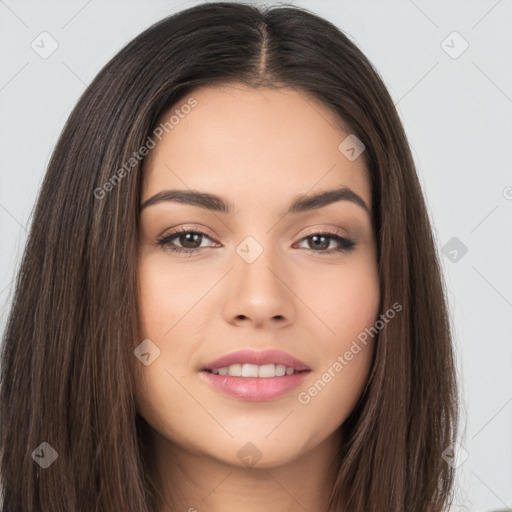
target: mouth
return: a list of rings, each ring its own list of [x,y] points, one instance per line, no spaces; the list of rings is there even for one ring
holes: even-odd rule
[[[309,367],[299,360],[284,352],[276,350],[256,351],[244,350],[229,354],[207,365],[200,369],[200,377],[205,380],[217,390],[226,395],[248,401],[266,401],[275,399],[288,393],[299,385],[311,371]]]
[[[218,368],[208,369],[203,370],[216,375],[247,378],[268,378],[288,376],[299,373],[309,372],[309,369],[300,370],[295,368],[280,364],[270,364],[260,365],[245,363],[241,364],[234,364]]]

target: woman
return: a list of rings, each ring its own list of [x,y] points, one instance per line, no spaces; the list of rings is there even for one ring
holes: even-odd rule
[[[432,512],[446,510],[451,501],[453,469],[442,457],[456,437],[457,397],[449,321],[442,280],[426,208],[407,141],[389,93],[368,60],[333,24],[303,9],[291,7],[259,8],[245,4],[209,3],[186,9],[157,23],[135,38],[104,67],[77,103],[53,153],[37,203],[2,347],[1,416],[3,511],[72,511],[276,510]]]

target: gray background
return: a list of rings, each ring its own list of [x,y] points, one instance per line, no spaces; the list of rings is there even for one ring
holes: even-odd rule
[[[452,1],[403,0],[397,1],[297,1],[289,2],[309,9],[336,24],[357,44],[377,68],[394,99],[408,135],[433,220],[437,243],[442,259],[453,322],[463,401],[461,435],[457,449],[457,504],[453,510],[484,511],[512,507],[512,137],[512,0]],[[51,151],[70,111],[84,89],[104,64],[125,44],[145,28],[170,13],[198,3],[190,1],[0,1],[0,231],[2,243],[0,250],[0,328],[3,332],[12,292],[12,281],[26,238],[30,215]],[[53,54],[43,59],[30,45],[39,45],[39,52],[52,48],[50,36],[39,36],[46,30],[59,45]]]

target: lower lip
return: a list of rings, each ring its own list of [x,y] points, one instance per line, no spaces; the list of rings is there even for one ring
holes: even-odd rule
[[[248,401],[262,401],[271,400],[280,397],[298,386],[310,372],[306,371],[278,377],[260,378],[223,376],[201,370],[200,375],[212,385],[225,394]]]

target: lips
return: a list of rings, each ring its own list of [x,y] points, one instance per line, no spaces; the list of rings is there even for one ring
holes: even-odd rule
[[[287,353],[276,349],[261,351],[243,350],[228,354],[205,365],[199,373],[199,377],[207,382],[215,389],[226,395],[242,400],[259,402],[273,400],[286,395],[302,383],[311,370],[306,364]]]
[[[292,368],[296,371],[305,371],[310,369],[306,364],[287,353],[276,349],[272,349],[263,351],[243,350],[237,351],[226,355],[207,364],[200,370],[205,371],[209,371],[237,364],[250,364],[260,366],[270,364],[281,365]]]

